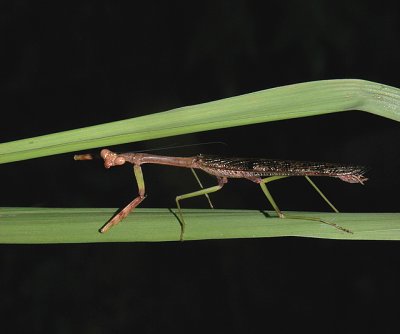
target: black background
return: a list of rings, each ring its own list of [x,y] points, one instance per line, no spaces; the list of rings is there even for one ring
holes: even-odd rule
[[[1,33],[1,137],[2,142],[118,120],[298,82],[339,78],[360,78],[400,87],[399,70],[400,4],[382,1],[299,1],[273,2],[239,1],[118,3],[114,1],[40,2],[20,1],[2,2],[0,15]],[[150,333],[168,330],[194,332],[244,332],[277,328],[281,330],[319,329],[327,333],[393,332],[397,324],[400,270],[399,262],[400,244],[396,242],[358,242],[289,238],[212,241],[147,244],[30,245],[0,245],[0,315],[3,327],[11,325],[15,332],[92,333],[134,331]],[[199,153],[356,163],[368,166],[370,179],[364,187],[331,180],[317,180],[333,202],[344,212],[398,212],[399,126],[396,122],[357,111],[227,129],[119,146],[115,150],[138,150],[170,145],[223,141],[227,145],[210,145],[170,150],[166,154],[192,155]],[[105,171],[101,164],[73,162],[71,153],[1,166],[2,183],[1,206],[88,207],[120,207],[134,196],[136,191],[129,167]],[[144,170],[148,196],[142,207],[174,207],[175,195],[192,191],[196,186],[188,170],[147,165]],[[270,187],[282,208],[289,210],[328,210],[302,180],[288,179]],[[269,209],[259,189],[250,182],[238,180],[231,182],[213,198],[218,208]],[[185,207],[204,207],[204,200],[185,202]]]

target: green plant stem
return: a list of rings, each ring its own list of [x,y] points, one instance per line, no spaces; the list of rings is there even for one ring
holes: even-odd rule
[[[377,83],[354,79],[342,79],[310,82],[280,87],[215,101],[171,110],[150,115],[104,124],[0,144],[0,163],[4,163],[93,148],[126,143],[222,128],[272,121],[317,115],[350,110],[359,110],[372,113],[395,120],[400,122],[400,89]]]
[[[141,242],[178,241],[180,236],[180,225],[175,212],[168,209],[137,209],[116,227],[104,234],[98,232],[99,228],[111,217],[115,209],[75,209],[31,208],[0,208],[0,243],[22,243],[29,244],[44,243]],[[288,212],[288,214],[322,218],[352,230],[353,234],[346,233],[328,225],[314,221],[295,219],[277,219],[274,212],[264,212],[253,210],[184,209],[186,224],[185,240],[274,237],[293,236],[335,239],[366,240],[400,240],[400,213],[330,213]]]

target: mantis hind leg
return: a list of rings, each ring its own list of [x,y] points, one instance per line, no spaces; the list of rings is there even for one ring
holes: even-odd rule
[[[266,185],[267,183],[284,178],[288,177],[290,176],[272,176],[267,178],[261,179],[256,179],[252,181],[259,183],[262,190],[270,203],[280,218],[299,219],[304,219],[308,220],[317,221],[334,227],[345,232],[349,233],[353,233],[353,232],[334,223],[325,221],[319,218],[308,217],[296,216],[285,216],[281,211],[273,198]],[[324,200],[333,210],[336,213],[340,212],[336,208],[328,199],[316,185],[308,176],[305,176],[306,179]]]
[[[218,177],[218,185],[212,187],[206,188],[193,192],[186,194],[180,195],[176,197],[176,202],[178,210],[179,216],[179,221],[181,225],[181,232],[180,239],[182,242],[185,231],[185,226],[186,224],[184,220],[181,208],[180,203],[181,200],[209,194],[217,191],[221,189],[226,182],[227,184],[227,178],[225,177]]]
[[[324,200],[333,210],[334,212],[339,213],[339,212],[336,208],[322,192],[310,178],[309,176],[305,176],[306,179],[317,192]]]
[[[275,201],[269,191],[266,185],[266,183],[274,181],[280,179],[288,177],[289,176],[273,176],[268,178],[260,179],[256,180],[257,183],[259,183],[262,190],[270,203],[273,207],[277,214],[278,214],[279,218],[283,218],[285,217],[277,205]]]

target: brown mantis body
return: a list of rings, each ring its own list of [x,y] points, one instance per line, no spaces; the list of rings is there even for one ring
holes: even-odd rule
[[[228,178],[244,178],[259,184],[264,193],[280,218],[286,218],[275,202],[266,185],[268,182],[292,176],[304,176],[313,187],[335,212],[339,212],[308,176],[326,176],[338,178],[346,182],[363,184],[368,179],[363,176],[364,167],[326,163],[304,162],[266,159],[226,158],[199,155],[191,157],[173,157],[142,153],[124,153],[118,154],[104,148],[100,154],[106,168],[122,165],[126,163],[132,163],[138,187],[138,196],[117,214],[105,225],[101,228],[100,232],[104,233],[122,220],[145,199],[145,185],[141,165],[146,164],[156,164],[180,167],[191,168],[202,189],[188,194],[177,196],[176,201],[179,213],[181,228],[181,241],[185,230],[185,224],[180,206],[180,201],[188,198],[206,195],[212,207],[208,194],[219,190],[228,182]],[[196,174],[195,168],[217,177],[218,185],[207,188],[203,188]],[[352,232],[333,223],[325,222],[320,219],[290,216],[296,218],[315,220],[328,224],[343,231],[351,233]],[[94,157],[88,153],[83,155],[75,155],[74,160],[90,160]]]

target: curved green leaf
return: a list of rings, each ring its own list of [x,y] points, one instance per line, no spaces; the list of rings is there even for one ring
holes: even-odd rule
[[[94,126],[47,135],[0,144],[0,163],[4,163],[68,152],[164,137],[235,126],[316,115],[351,110],[359,110],[372,113],[395,120],[400,122],[400,89],[377,83],[353,79],[343,79],[309,82],[270,89],[234,97],[135,118]]]

